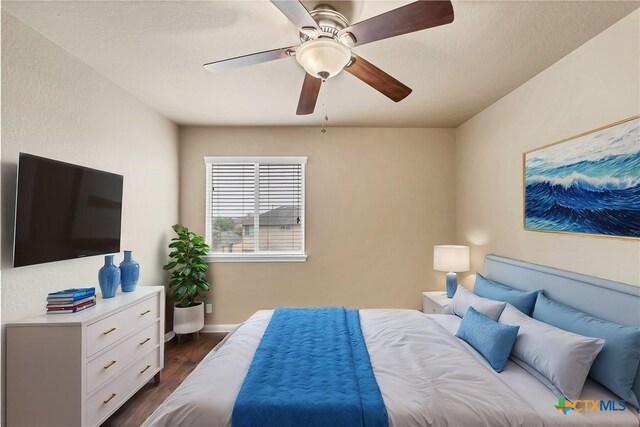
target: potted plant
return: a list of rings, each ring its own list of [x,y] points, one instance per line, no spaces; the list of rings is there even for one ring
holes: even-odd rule
[[[203,237],[191,231],[187,228],[179,224],[175,224],[172,228],[178,236],[171,239],[169,246],[172,250],[169,256],[170,260],[163,268],[167,271],[173,270],[169,284],[170,290],[174,300],[174,310],[173,329],[176,334],[185,334],[200,331],[204,326],[204,306],[203,302],[205,295],[211,288],[205,275],[209,265],[201,258],[209,252],[209,248]]]

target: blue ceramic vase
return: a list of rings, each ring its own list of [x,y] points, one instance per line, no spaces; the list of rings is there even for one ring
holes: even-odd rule
[[[115,296],[118,287],[120,283],[120,270],[114,263],[114,255],[107,255],[105,258],[105,264],[99,271],[98,277],[103,299],[104,298],[111,298]]]
[[[457,279],[457,274],[454,272],[449,272],[446,276],[446,288],[447,298],[453,298],[456,292],[458,284]]]
[[[135,290],[139,277],[140,267],[138,263],[132,259],[131,255],[132,251],[124,251],[124,260],[119,264],[121,275],[121,287],[123,292],[131,292]]]

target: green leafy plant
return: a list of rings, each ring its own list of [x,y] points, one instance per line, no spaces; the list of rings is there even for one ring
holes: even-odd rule
[[[177,307],[190,307],[204,300],[204,293],[211,289],[206,277],[208,265],[202,257],[209,253],[210,249],[203,237],[191,231],[187,228],[179,224],[175,224],[172,228],[178,236],[171,239],[169,246],[172,250],[169,255],[170,261],[163,267],[165,271],[173,270],[169,286]]]

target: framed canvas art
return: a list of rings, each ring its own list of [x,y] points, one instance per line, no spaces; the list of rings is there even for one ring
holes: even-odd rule
[[[640,239],[640,116],[636,116],[527,152],[523,154],[524,177],[524,226],[526,230],[561,233],[576,233],[593,236]]]

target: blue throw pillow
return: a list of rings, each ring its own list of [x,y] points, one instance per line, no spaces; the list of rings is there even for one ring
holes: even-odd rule
[[[480,274],[476,272],[476,279],[473,291],[476,295],[486,298],[509,303],[525,314],[530,316],[535,304],[538,294],[542,290],[536,290],[527,292],[518,290],[502,284],[486,279]]]
[[[589,376],[635,407],[640,407],[638,397],[632,389],[640,363],[640,329],[610,322],[587,314],[539,295],[533,314],[533,318],[565,330],[582,335],[600,338],[605,340],[604,346],[592,365]]]
[[[465,341],[482,354],[496,372],[502,372],[516,340],[519,328],[519,326],[514,326],[501,324],[476,311],[473,307],[469,307],[461,322],[458,330],[456,336]]]

